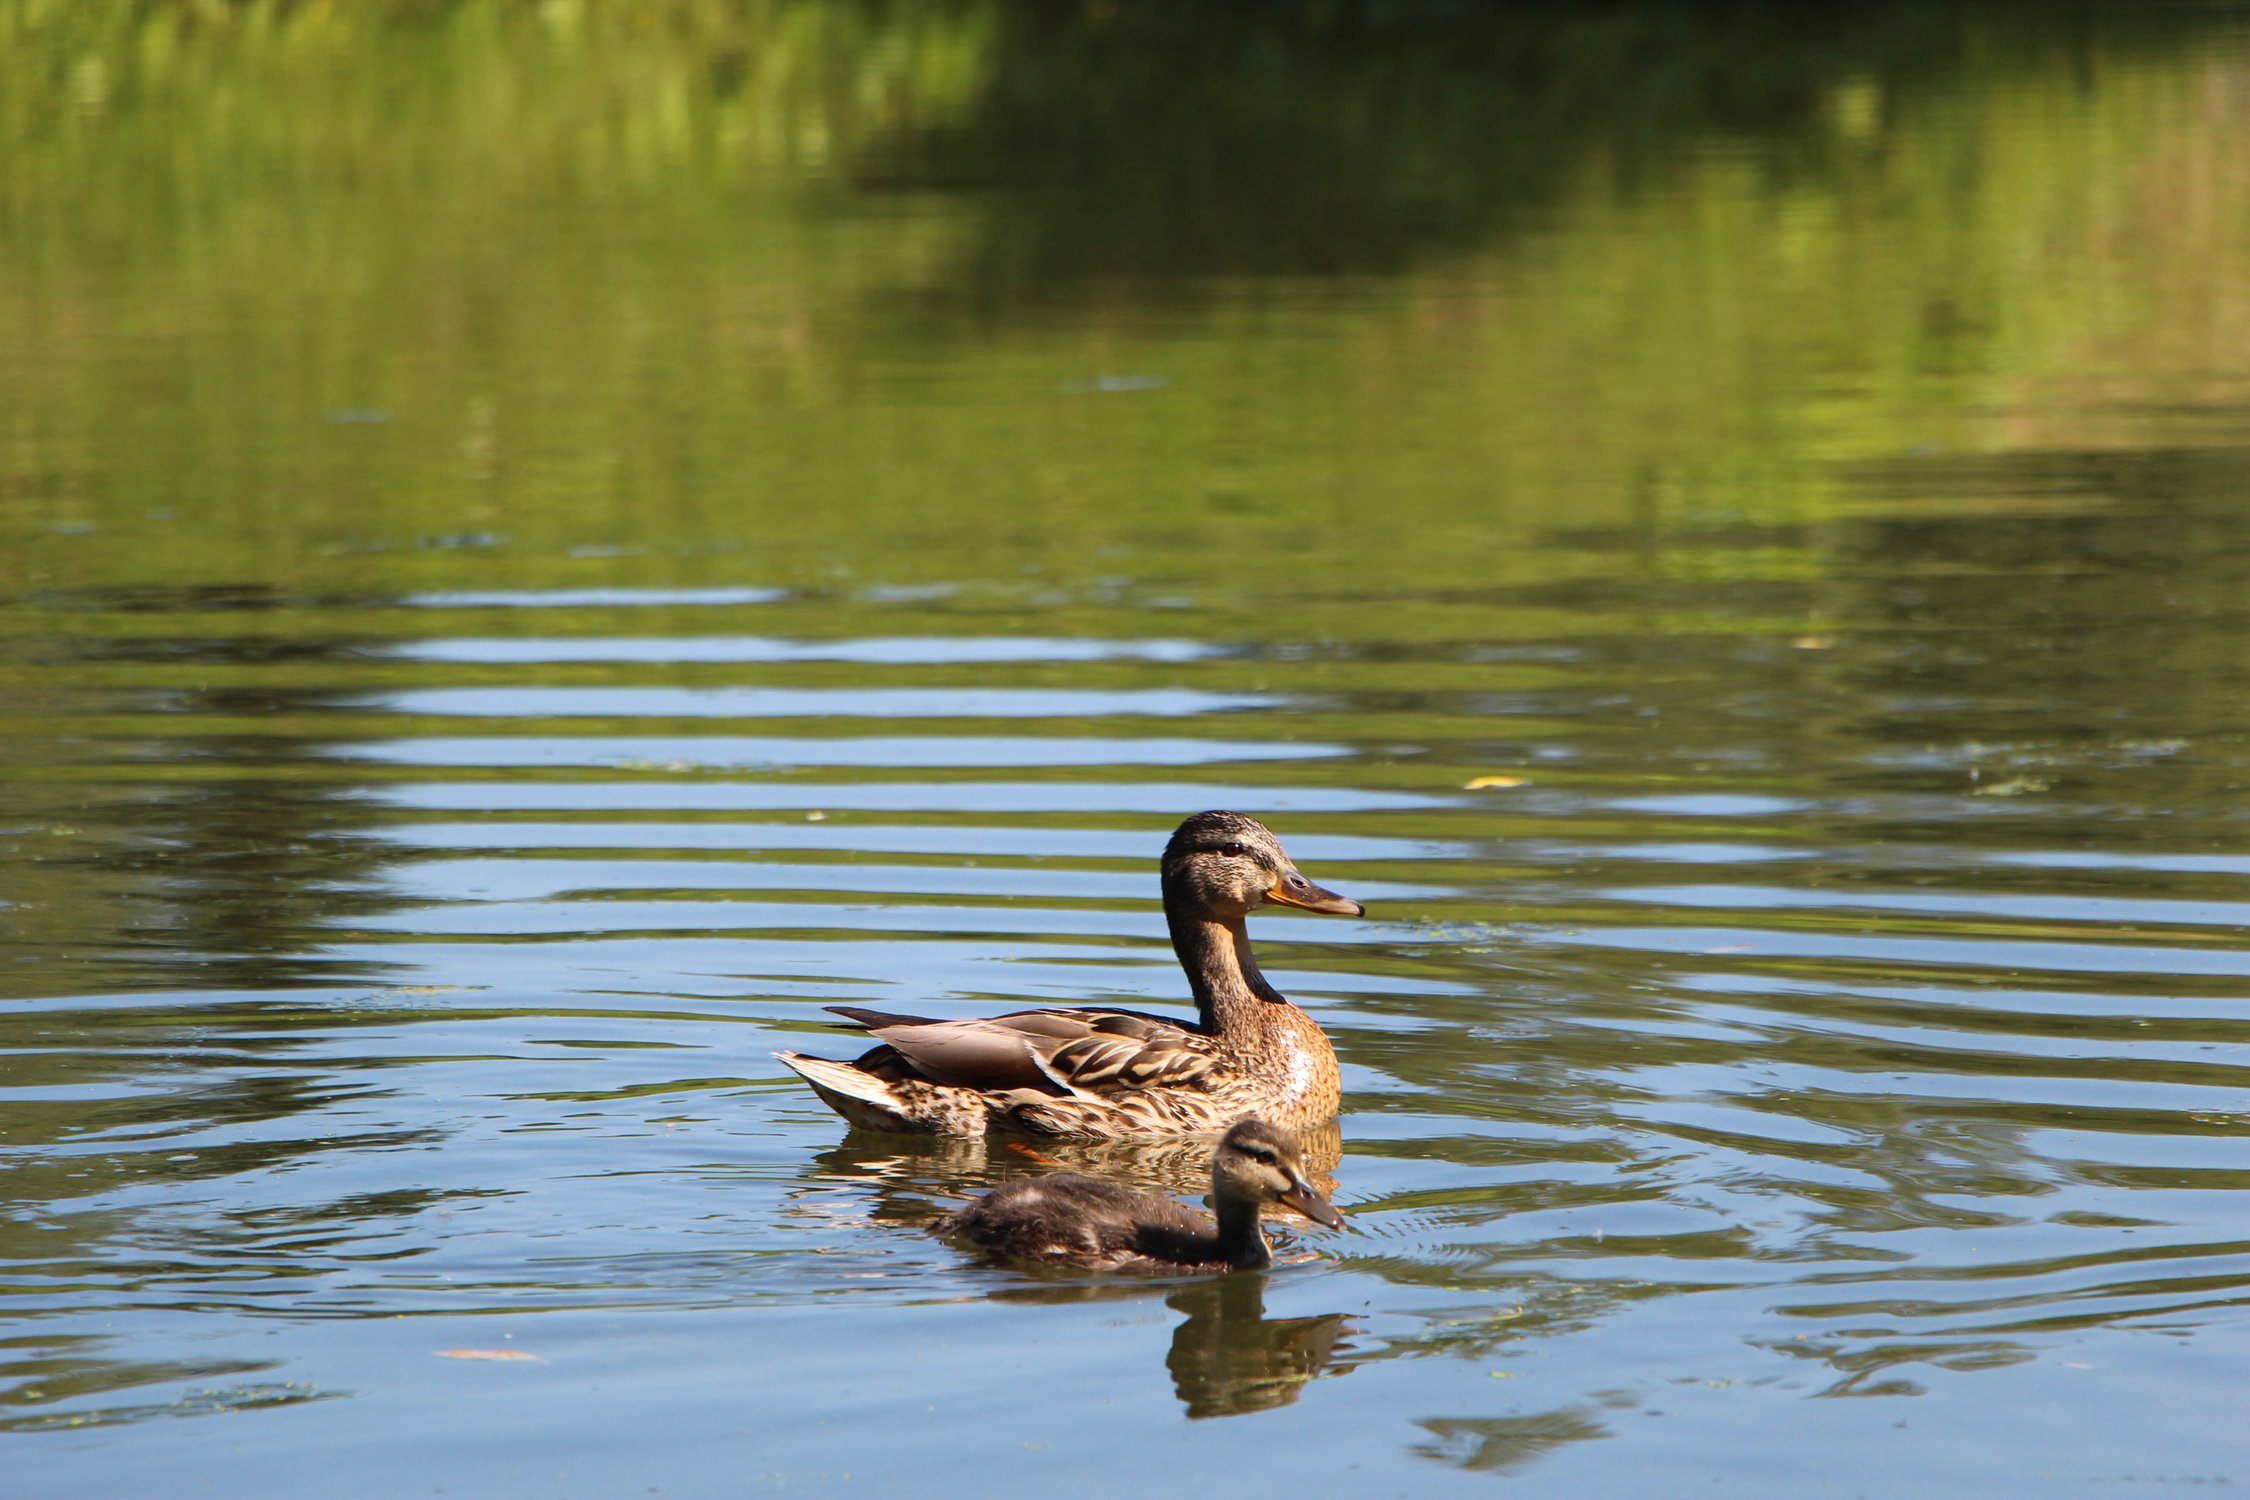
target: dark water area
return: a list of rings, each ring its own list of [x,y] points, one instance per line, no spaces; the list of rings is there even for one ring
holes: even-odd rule
[[[2250,14],[2232,6],[848,4],[0,4],[0,1471],[15,1496],[736,1493],[1455,1494],[1537,1485],[1596,1495],[2135,1495],[2250,1481],[2250,156]],[[962,1016],[1053,1002],[1184,1008],[1154,872],[1171,826],[1206,806],[1255,813],[1368,918],[1253,917],[1265,971],[1330,1031],[1346,1071],[1330,1175],[1344,1230],[1283,1225],[1280,1266],[1213,1279],[1079,1276],[986,1264],[924,1231],[961,1194],[1046,1168],[1004,1144],[849,1131],[770,1052],[849,1053],[825,1004]],[[1194,1195],[1206,1142],[1043,1146],[1066,1164]]]

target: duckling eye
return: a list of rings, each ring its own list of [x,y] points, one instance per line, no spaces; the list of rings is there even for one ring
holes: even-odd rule
[[[1243,844],[1238,841],[1230,840],[1221,845],[1220,852],[1225,855],[1232,857],[1240,857],[1246,852]]]

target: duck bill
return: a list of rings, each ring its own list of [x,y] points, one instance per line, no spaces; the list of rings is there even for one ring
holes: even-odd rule
[[[1318,913],[1356,917],[1365,915],[1363,904],[1312,883],[1293,869],[1284,872],[1267,893],[1269,901]]]
[[[1283,1205],[1326,1227],[1339,1229],[1343,1223],[1342,1215],[1314,1188],[1301,1177],[1293,1177],[1289,1189],[1279,1196],[1278,1201]]]

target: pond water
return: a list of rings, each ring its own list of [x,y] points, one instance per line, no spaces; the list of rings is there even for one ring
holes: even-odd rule
[[[2250,20],[2229,7],[1617,7],[745,4],[77,6],[17,0],[0,28],[0,1456],[10,1497],[1141,1493],[2102,1496],[2250,1482],[2250,242]],[[1004,1145],[849,1132],[770,1052],[850,1052],[824,1004],[968,1015],[1055,1001],[1175,1008],[1186,994],[1156,906],[1155,856],[1180,816],[1210,806],[1253,812],[1368,918],[1254,917],[1266,971],[1330,1030],[1346,1068],[1334,1233],[1297,1225],[1270,1274],[1125,1281],[991,1266],[923,1231],[956,1195],[1046,1167]],[[1203,1147],[1046,1147],[1069,1164],[1192,1193]]]

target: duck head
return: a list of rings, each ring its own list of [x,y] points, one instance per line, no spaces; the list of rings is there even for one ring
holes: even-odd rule
[[[1298,871],[1273,833],[1252,817],[1229,811],[1206,811],[1186,819],[1173,834],[1162,859],[1162,877],[1167,909],[1180,904],[1220,919],[1238,919],[1263,905],[1282,904],[1320,913],[1354,916],[1365,915],[1362,904],[1317,886]]]

